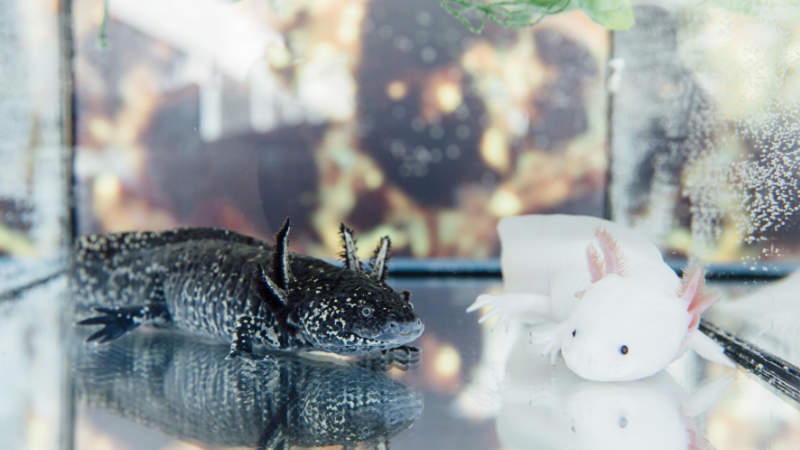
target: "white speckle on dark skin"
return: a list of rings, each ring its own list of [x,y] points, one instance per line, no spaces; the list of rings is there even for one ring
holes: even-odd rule
[[[268,300],[264,299],[257,283],[262,279],[259,264],[269,264],[274,247],[259,240],[225,230],[199,228],[154,232],[138,232],[83,236],[76,244],[74,271],[77,300],[83,305],[115,308],[140,305],[147,301],[163,302],[169,317],[159,322],[161,326],[175,328],[225,342],[233,341],[238,317],[253,313],[253,346],[284,350],[322,350],[347,354],[363,354],[399,347],[418,336],[397,336],[378,340],[364,336],[380,336],[392,320],[408,323],[418,320],[411,307],[401,295],[363,271],[352,270],[302,255],[289,254],[289,262],[292,288],[288,294],[292,314],[299,322],[296,327],[288,325],[277,316]],[[374,312],[367,317],[362,313],[366,307]]]

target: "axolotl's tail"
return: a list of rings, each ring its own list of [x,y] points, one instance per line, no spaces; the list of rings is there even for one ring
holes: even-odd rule
[[[794,361],[800,359],[800,328],[797,320],[800,315],[800,302],[797,295],[800,290],[800,271],[796,271],[778,281],[756,286],[744,295],[725,299],[717,303],[711,312],[715,325],[720,325],[740,338],[745,339],[767,351],[777,354],[786,359]]]
[[[678,294],[679,298],[687,305],[687,310],[690,315],[690,321],[685,346],[693,350],[704,358],[712,362],[731,367],[735,365],[724,353],[724,349],[717,343],[698,329],[701,315],[710,307],[719,300],[719,293],[705,288],[705,270],[700,264],[691,264],[684,270],[682,284]]]

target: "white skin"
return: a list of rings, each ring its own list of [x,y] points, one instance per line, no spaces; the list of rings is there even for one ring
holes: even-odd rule
[[[662,370],[681,355],[690,343],[690,339],[699,335],[696,331],[700,313],[715,301],[715,297],[703,294],[703,270],[696,266],[688,269],[682,286],[675,290],[644,275],[632,276],[627,274],[625,256],[618,242],[603,228],[598,228],[595,233],[600,251],[593,245],[587,247],[587,264],[592,283],[587,289],[576,294],[580,299],[571,310],[566,320],[544,329],[536,339],[549,344],[545,349],[554,356],[560,350],[568,367],[581,377],[596,381],[630,381],[650,376]]]
[[[574,372],[584,378],[597,381],[628,381],[650,376],[663,369],[683,352],[690,322],[692,318],[684,303],[676,294],[653,292],[649,286],[612,274],[596,282],[585,293],[561,328],[563,333],[561,338],[560,349],[567,366]]]
[[[692,267],[683,283],[663,260],[654,245],[631,230],[601,219],[579,216],[543,215],[504,219],[499,226],[503,248],[502,262],[506,294],[480,296],[468,311],[491,306],[482,321],[497,315],[501,323],[512,324],[520,321],[532,325],[531,340],[541,352],[550,354],[553,361],[561,352],[568,367],[581,377],[599,381],[622,381],[639,379],[660,371],[682,354],[688,345],[715,362],[726,362],[719,347],[696,330],[699,314],[713,302],[713,297],[703,294],[703,271],[698,267]]]

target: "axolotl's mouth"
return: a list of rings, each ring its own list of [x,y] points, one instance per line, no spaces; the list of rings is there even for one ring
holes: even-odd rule
[[[411,321],[389,321],[381,328],[373,330],[358,329],[354,330],[354,334],[366,339],[392,344],[401,345],[411,342],[421,336],[424,330],[424,325],[420,319],[416,319]]]

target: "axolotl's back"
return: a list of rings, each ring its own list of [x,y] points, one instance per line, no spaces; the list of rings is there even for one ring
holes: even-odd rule
[[[197,278],[195,285],[219,286],[219,293],[225,292],[224,284],[235,277],[247,260],[258,258],[268,261],[272,250],[271,246],[257,239],[227,230],[211,228],[189,228],[164,231],[140,231],[82,236],[76,241],[72,268],[76,298],[80,306],[122,307],[140,304],[157,293],[172,274],[184,279],[188,288],[192,287],[191,278]]]
[[[599,228],[603,228],[616,238],[625,251],[628,273],[640,279],[646,278],[660,284],[668,285],[670,290],[679,288],[679,280],[673,271],[664,263],[657,247],[640,233],[613,222],[596,217],[573,215],[547,214],[503,218],[498,227],[502,248],[501,260],[505,292],[524,292],[549,296],[556,302],[571,298],[577,292],[589,286],[591,281],[586,262],[586,249],[593,242],[595,231]]]

